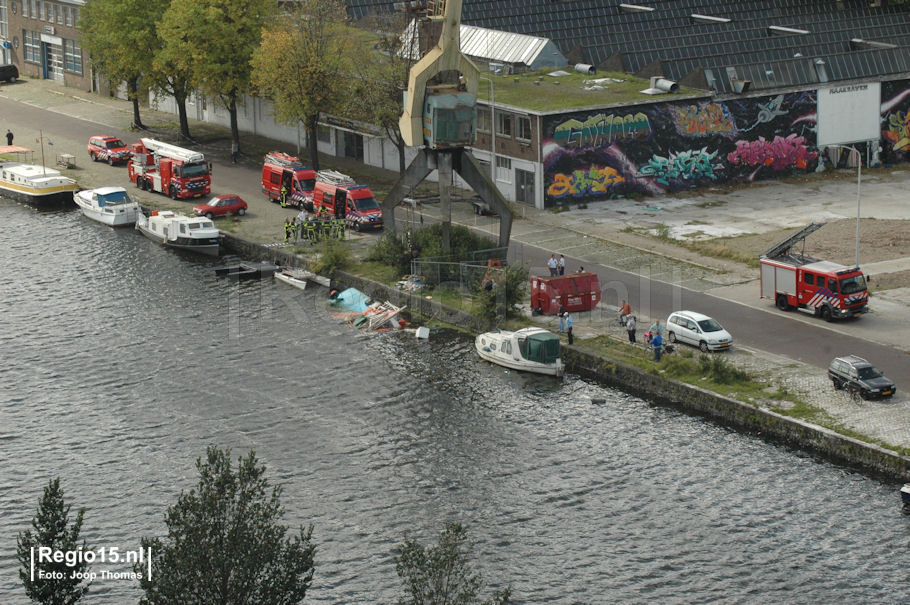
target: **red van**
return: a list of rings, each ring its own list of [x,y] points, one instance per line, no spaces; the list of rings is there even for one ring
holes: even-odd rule
[[[313,211],[312,199],[314,186],[316,179],[316,172],[312,169],[304,166],[297,157],[276,151],[266,154],[262,171],[262,191],[271,201],[298,208],[304,208]],[[282,200],[282,186],[287,187],[287,195],[286,200]]]
[[[313,202],[317,212],[323,212],[337,219],[344,218],[348,226],[358,231],[374,229],[381,229],[383,225],[383,216],[381,208],[370,189],[364,185],[337,185],[319,180],[315,183]]]

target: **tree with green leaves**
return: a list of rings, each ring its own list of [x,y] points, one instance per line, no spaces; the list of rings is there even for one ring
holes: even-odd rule
[[[289,125],[303,124],[307,137],[311,165],[315,169],[319,168],[316,132],[320,114],[340,109],[348,95],[351,80],[348,53],[348,42],[351,32],[345,27],[346,13],[342,0],[311,0],[287,6],[287,12],[263,34],[262,43],[252,57],[253,83],[257,90],[271,100],[276,121]]]
[[[84,577],[89,571],[89,564],[75,556],[71,566],[66,559],[67,554],[88,550],[85,540],[79,540],[85,509],[80,507],[71,525],[69,521],[70,505],[65,503],[63,491],[58,477],[49,482],[39,503],[36,515],[31,522],[32,529],[19,533],[17,543],[17,554],[21,567],[19,575],[28,596],[34,602],[49,605],[71,605],[76,603],[88,592],[90,583]],[[39,548],[49,548],[51,556],[60,552],[61,561],[49,560],[39,556]]]
[[[517,314],[516,305],[527,299],[527,295],[529,280],[529,271],[526,265],[511,264],[498,269],[490,269],[492,280],[486,283],[482,283],[480,288],[475,295],[480,316],[491,321],[506,319]]]
[[[147,77],[149,88],[156,93],[173,97],[177,108],[178,114],[180,133],[184,139],[191,141],[186,104],[192,90],[192,74],[186,65],[181,62],[176,61],[174,56],[175,46],[165,44],[163,40],[159,37],[159,45],[153,59],[151,69]]]
[[[160,18],[158,34],[165,42],[164,54],[172,66],[171,73],[191,73],[193,88],[218,99],[229,115],[232,140],[239,142],[238,105],[250,90],[251,67],[250,60],[254,51],[259,47],[264,27],[271,24],[278,12],[278,0],[172,0],[168,8]]]
[[[400,553],[396,558],[396,570],[404,585],[405,596],[398,601],[403,605],[470,605],[479,603],[478,593],[483,582],[482,574],[473,571],[471,564],[471,551],[466,528],[457,522],[448,522],[440,534],[437,546],[427,548],[413,539],[407,538],[399,548]],[[507,604],[511,596],[511,589],[507,588],[496,592],[484,605]]]
[[[169,4],[171,0],[92,0],[83,6],[77,27],[81,33],[81,43],[90,57],[93,65],[105,75],[114,88],[125,82],[128,97],[133,105],[133,127],[143,128],[139,108],[140,97],[149,90],[144,78],[151,70],[154,50],[160,46],[156,31],[156,24],[162,13]]]
[[[267,469],[259,464],[253,452],[238,459],[236,469],[232,468],[229,451],[209,446],[205,460],[197,459],[196,465],[200,476],[197,488],[181,494],[176,504],[168,509],[165,519],[168,530],[167,538],[142,538],[142,549],[151,548],[152,564],[151,578],[138,563],[135,570],[141,574],[140,585],[145,594],[141,601],[144,605],[275,604],[297,603],[303,600],[313,578],[315,547],[311,540],[313,527],[300,528],[299,534],[288,536],[288,528],[280,523],[284,513],[280,502],[281,486],[271,487],[265,475]]]
[[[403,92],[407,87],[409,72],[413,63],[412,52],[403,52],[400,32],[407,26],[406,17],[401,13],[391,13],[377,16],[366,24],[379,34],[373,50],[360,55],[360,60],[353,62],[353,69],[357,76],[353,84],[353,90],[345,113],[354,118],[381,127],[398,152],[400,174],[405,172],[405,143],[400,132],[399,121],[403,108]]]

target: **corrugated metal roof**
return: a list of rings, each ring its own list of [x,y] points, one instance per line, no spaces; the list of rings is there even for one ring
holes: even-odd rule
[[[550,41],[546,38],[495,30],[462,24],[460,28],[461,44],[461,52],[469,56],[483,58],[492,61],[513,64],[520,64],[531,65]]]

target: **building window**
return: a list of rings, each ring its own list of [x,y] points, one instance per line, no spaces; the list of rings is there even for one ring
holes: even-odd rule
[[[496,159],[496,177],[498,181],[511,182],[511,159],[507,157],[497,156]]]
[[[81,75],[83,72],[83,66],[81,49],[77,41],[71,40],[64,40],[64,50],[65,70],[76,73]]]
[[[38,2],[37,0],[23,0],[25,1],[29,1],[31,6],[30,16],[35,19],[39,19],[40,17]]]
[[[485,108],[478,107],[477,112],[477,131],[487,133],[491,132],[491,125],[490,110]]]
[[[38,33],[26,30],[23,30],[23,57],[25,61],[39,63],[40,61],[40,38]]]
[[[331,131],[328,127],[321,125],[317,125],[317,141],[325,143],[331,143]]]
[[[44,21],[53,22],[52,10],[52,6],[49,2],[45,1],[43,3],[43,17]]]
[[[513,131],[513,125],[514,115],[509,113],[501,112],[496,112],[496,132],[497,136],[512,137]]]
[[[0,38],[6,40],[8,37],[8,20],[7,5],[6,0],[0,0]]]
[[[78,26],[79,18],[79,10],[76,6],[72,8],[73,18],[73,24],[74,26]]]
[[[530,117],[524,116],[519,116],[516,120],[516,131],[515,138],[520,140],[527,141],[531,141],[531,122]]]
[[[59,5],[54,5],[55,18],[57,25],[63,25],[63,7]]]
[[[69,7],[64,7],[65,23],[66,26],[73,26],[73,21],[71,8]]]

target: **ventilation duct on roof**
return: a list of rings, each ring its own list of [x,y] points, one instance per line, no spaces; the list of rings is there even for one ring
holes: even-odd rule
[[[741,94],[746,92],[750,89],[751,85],[751,80],[742,80],[735,78],[731,78],[731,84],[735,93]]]
[[[677,82],[669,80],[661,76],[652,76],[650,79],[650,88],[640,91],[644,94],[653,95],[671,93],[677,93],[679,90],[679,86]]]

